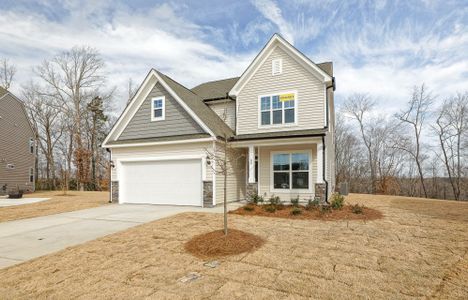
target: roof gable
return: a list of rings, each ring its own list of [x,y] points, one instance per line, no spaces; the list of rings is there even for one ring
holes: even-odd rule
[[[227,136],[228,137],[232,136],[233,132],[210,108],[205,105],[200,97],[188,89],[173,80],[169,77],[161,73],[156,70],[152,69],[148,74],[135,95],[125,109],[113,127],[103,143],[103,147],[106,147],[110,141],[114,141],[118,139],[131,120],[150,93],[154,86],[159,83],[195,121],[204,131],[214,138]]]
[[[269,56],[276,47],[281,47],[281,49],[289,55],[307,70],[321,81],[325,83],[333,81],[331,76],[294,47],[278,34],[274,34],[273,36],[248,67],[230,91],[229,96],[236,97],[245,85]]]

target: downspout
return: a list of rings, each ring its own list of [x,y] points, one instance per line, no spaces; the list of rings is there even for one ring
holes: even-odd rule
[[[113,164],[112,159],[112,153],[110,149],[109,148],[105,148],[106,150],[109,154],[109,180],[108,184],[109,194],[109,198],[108,202],[111,203],[112,203],[112,181],[111,177]]]
[[[322,136],[322,143],[323,147],[322,154],[323,158],[322,159],[323,163],[322,164],[322,172],[323,180],[325,183],[325,200],[327,204],[329,204],[328,199],[328,181],[327,181],[325,173],[326,173],[326,151],[325,136]]]

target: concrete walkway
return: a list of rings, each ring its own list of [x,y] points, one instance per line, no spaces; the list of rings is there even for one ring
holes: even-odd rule
[[[0,268],[2,268],[57,251],[67,247],[79,244],[141,224],[184,212],[205,212],[222,213],[222,206],[211,208],[204,208],[180,206],[140,205],[125,205],[111,204],[105,206],[77,211],[47,216],[0,223]],[[229,209],[236,209],[240,203],[233,203],[229,205]]]

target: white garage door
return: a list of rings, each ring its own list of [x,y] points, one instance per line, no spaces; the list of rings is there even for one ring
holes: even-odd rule
[[[192,160],[149,161],[139,162],[122,162],[122,168],[121,177],[119,181],[119,202],[124,203],[168,204],[169,205],[184,205],[201,206],[202,200],[202,180],[201,159],[194,159]]]

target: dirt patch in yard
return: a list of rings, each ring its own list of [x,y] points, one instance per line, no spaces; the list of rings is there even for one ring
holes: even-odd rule
[[[49,198],[51,199],[41,202],[21,205],[4,207],[0,207],[0,222],[4,222],[49,215],[95,207],[108,204],[109,194],[108,192],[86,192],[72,191],[65,195],[60,191],[45,191],[43,192],[37,192],[25,195],[24,198]]]
[[[234,229],[229,229],[227,235],[225,235],[223,230],[218,230],[196,236],[185,244],[185,249],[196,257],[203,258],[216,258],[248,252],[252,252],[263,245],[265,241],[260,237],[247,232]]]
[[[211,213],[186,213],[145,224],[46,256],[0,270],[0,294],[2,299],[142,299],[364,299],[468,299],[468,224],[462,216],[453,219],[435,218],[428,213],[399,207],[394,201],[395,197],[351,195],[345,201],[362,204],[382,212],[386,217],[369,222],[359,222],[308,220],[293,220],[286,218],[247,217],[234,214],[229,215],[229,226],[259,236],[267,242],[255,251],[219,258],[219,266],[212,268],[203,265],[208,261],[193,256],[184,249],[185,244],[195,236],[223,228],[223,215]],[[192,272],[200,274],[199,279],[183,284],[179,279]],[[404,201],[424,201],[427,211],[440,209],[432,201],[404,199]],[[468,207],[468,203],[457,203],[450,209],[463,211]]]
[[[306,219],[313,220],[326,220],[330,221],[343,220],[363,220],[367,221],[380,219],[384,216],[380,211],[367,207],[361,207],[361,213],[354,213],[351,205],[346,205],[341,209],[334,210],[330,208],[328,211],[322,211],[318,208],[314,208],[308,209],[303,206],[298,206],[299,213],[295,214],[292,213],[294,207],[291,205],[286,205],[280,206],[274,211],[267,211],[269,205],[255,205],[249,204],[239,208],[230,212],[232,214],[255,216],[271,217],[306,220]]]

